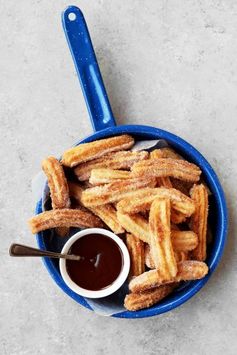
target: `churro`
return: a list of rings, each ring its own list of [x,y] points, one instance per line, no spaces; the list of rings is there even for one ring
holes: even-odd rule
[[[172,177],[177,178],[181,180],[193,182],[196,182],[200,179],[201,171],[198,166],[195,165],[184,160],[175,159],[167,158],[161,158],[159,159],[150,159],[142,161],[135,163],[132,167],[132,171],[135,176],[140,177]]]
[[[107,183],[111,183],[116,181],[120,181],[126,179],[133,178],[133,176],[131,176],[131,172],[126,171],[122,170],[115,170],[107,168],[101,168],[99,169],[92,169],[89,181],[90,184],[95,185],[99,185]]]
[[[77,227],[81,228],[86,227],[103,227],[103,224],[100,219],[89,212],[85,212],[81,210],[67,209],[59,209],[55,210],[52,210],[41,213],[33,217],[29,221],[29,225],[32,233],[35,234],[44,230],[60,227]]]
[[[81,163],[95,159],[105,155],[111,152],[121,151],[122,150],[126,150],[130,148],[134,145],[134,140],[131,136],[127,135],[123,135],[114,137],[98,140],[88,143],[84,143],[70,149],[64,152],[62,156],[62,164],[69,167],[73,167]]]
[[[195,212],[191,218],[191,229],[197,234],[198,238],[198,244],[195,250],[193,250],[192,255],[195,260],[203,261],[206,259],[207,229],[208,206],[208,193],[206,187],[202,184],[200,185],[194,185],[191,191],[191,196],[195,203],[196,207]]]
[[[171,188],[173,187],[170,179],[167,175],[166,177],[161,177],[157,178],[157,186],[162,187],[162,186],[167,188]],[[150,154],[150,159],[166,158],[167,157],[163,155],[164,149],[169,149],[167,148],[163,148],[161,149],[157,149],[153,150]]]
[[[193,250],[197,247],[198,243],[198,238],[197,234],[191,231],[174,231],[174,229],[171,233],[172,243],[174,250],[180,252],[185,252]]]
[[[145,218],[137,214],[132,215],[124,214],[123,214],[118,211],[117,212],[117,216],[118,220],[125,230],[138,238],[142,241],[148,243],[150,238],[149,226]]]
[[[144,248],[144,243],[133,235],[128,233],[126,235],[126,243],[130,256],[130,260],[131,264],[130,269],[130,276],[137,276],[141,274],[145,271]]]
[[[172,148],[169,147],[166,147],[162,148],[153,150],[150,154],[150,158],[153,159],[167,158],[176,159],[183,159],[179,154],[175,152]]]
[[[151,289],[145,291],[140,293],[131,293],[126,296],[124,301],[124,305],[127,310],[132,311],[136,311],[142,309],[147,308],[157,303],[166,297],[173,291],[177,284],[170,284],[168,285],[162,285],[158,287]]]
[[[91,211],[103,221],[115,234],[120,234],[125,232],[125,231],[121,224],[118,220],[116,212],[116,210],[113,206],[112,204],[105,204],[105,205],[90,207],[89,208],[90,212]]]
[[[160,286],[160,285],[174,282],[194,280],[203,278],[208,272],[208,266],[204,262],[191,260],[187,260],[177,264],[178,268],[178,271],[175,277],[171,279],[165,279],[157,269],[148,271],[134,278],[130,281],[129,286],[130,291],[135,292],[141,292],[147,289]]]
[[[170,200],[167,198],[163,198],[161,199],[155,199],[151,206],[149,218],[150,236],[150,240],[151,254],[156,268],[158,268],[160,273],[165,279],[169,279],[174,278],[177,272],[177,264],[175,258],[172,244],[171,239],[170,216]]]
[[[52,209],[70,208],[70,204],[69,191],[67,181],[62,166],[58,160],[52,156],[50,156],[42,161],[42,168],[47,178],[50,191],[50,195],[52,203]]]
[[[69,190],[67,182],[62,165],[60,163],[55,157],[51,156],[42,161],[42,169],[47,177],[51,200],[52,204],[52,208],[55,209],[69,208],[70,206]],[[69,229],[66,227],[61,227],[56,229],[57,234],[62,237],[68,235]]]
[[[116,169],[116,170],[120,169],[129,170],[133,164],[137,162],[148,158],[148,152],[144,151],[139,152],[123,151],[111,153],[99,158],[79,165],[73,170],[79,181],[84,181],[89,179],[92,169],[98,169],[105,168]]]
[[[123,198],[130,196],[132,197],[134,192],[135,191],[145,187],[153,186],[157,183],[154,178],[136,178],[132,179],[128,179],[125,181],[119,181],[108,184],[87,189],[87,190],[83,191],[82,196],[82,200],[83,204],[87,207],[96,206],[115,202],[120,200]]]
[[[163,188],[147,188],[132,192],[128,198],[124,198],[118,203],[117,208],[120,212],[129,214],[133,213],[137,213],[141,212],[145,210],[149,210],[151,205],[155,198],[170,198],[172,208],[188,217],[192,215],[195,209],[195,204],[193,200],[179,191],[173,188],[169,189]]]
[[[101,219],[115,234],[119,234],[124,233],[124,230],[122,226],[119,222],[117,218],[116,210],[113,206],[112,204],[106,204],[104,205],[91,207],[89,208],[88,209]],[[84,190],[78,183],[70,182],[69,181],[69,186],[70,196],[72,196],[78,203],[83,205],[81,198],[83,190]]]

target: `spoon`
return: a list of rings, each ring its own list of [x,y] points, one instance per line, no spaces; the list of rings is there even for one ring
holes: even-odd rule
[[[44,257],[57,258],[61,258],[69,260],[74,260],[78,261],[80,260],[80,256],[71,254],[64,254],[52,252],[30,247],[25,245],[13,243],[9,248],[9,252],[10,256],[19,257]]]

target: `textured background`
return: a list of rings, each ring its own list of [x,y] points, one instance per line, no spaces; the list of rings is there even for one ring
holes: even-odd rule
[[[53,283],[40,260],[26,259],[10,259],[7,254],[9,245],[13,240],[35,245],[34,239],[29,232],[25,221],[33,214],[34,203],[31,191],[31,178],[39,171],[41,159],[49,154],[59,154],[76,140],[92,132],[85,105],[61,26],[60,13],[69,3],[65,1],[47,0],[1,1],[0,85],[1,179],[0,227],[1,231],[0,272],[0,354],[18,355],[33,354],[191,354],[237,354],[236,332],[237,328],[236,224],[237,210],[236,202],[237,96],[237,4],[235,0],[221,1],[194,1],[190,0],[158,1],[108,1],[75,1],[85,14],[111,102],[118,124],[129,123],[141,123],[157,126],[176,133],[196,146],[207,158],[216,170],[225,189],[230,210],[230,225],[229,238],[224,257],[217,271],[202,291],[182,307],[162,316],[143,320],[125,320],[102,318],[82,308],[68,297]]]

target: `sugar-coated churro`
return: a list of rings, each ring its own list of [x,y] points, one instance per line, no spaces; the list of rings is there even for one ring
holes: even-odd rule
[[[139,293],[131,293],[126,296],[124,301],[124,305],[127,310],[132,311],[136,311],[142,309],[147,308],[157,303],[166,297],[173,291],[177,284],[170,284],[168,285],[162,285],[158,287]]]
[[[190,251],[194,249],[195,249],[198,244],[198,238],[197,234],[191,231],[173,231],[171,232],[172,244],[175,251],[184,251],[182,252]]]
[[[103,221],[115,234],[120,234],[125,232],[125,231],[121,224],[118,220],[116,211],[113,205],[111,204],[105,204],[105,205],[90,207],[89,208],[90,212],[91,211]]]
[[[132,147],[134,143],[134,139],[128,135],[123,135],[114,137],[103,139],[88,143],[84,143],[70,149],[64,152],[62,158],[62,164],[69,167],[73,167],[81,163],[95,159],[105,155],[111,152],[114,152],[122,150],[126,150]]]
[[[172,244],[171,239],[170,216],[170,200],[167,198],[159,198],[154,200],[151,206],[149,218],[150,236],[150,240],[151,254],[156,268],[158,268],[160,273],[164,279],[169,279],[174,278],[177,272],[177,264],[175,258]]]
[[[87,190],[83,191],[82,196],[82,200],[83,204],[87,207],[96,206],[115,202],[120,200],[131,195],[132,196],[134,192],[142,188],[150,186],[155,186],[156,182],[154,178],[144,178],[146,179],[138,178],[128,179],[125,181],[119,181],[108,184],[87,189]]]
[[[120,223],[119,222],[117,218],[116,210],[112,204],[106,204],[104,205],[91,207],[89,208],[88,209],[101,219],[114,233],[119,234],[124,233],[124,229]],[[81,198],[83,190],[84,190],[78,183],[70,182],[69,181],[69,186],[70,196],[72,196],[78,203],[83,205]]]
[[[50,195],[52,203],[52,208],[55,209],[69,208],[70,206],[69,190],[67,181],[64,172],[63,168],[60,162],[54,157],[50,156],[42,161],[42,168],[47,178],[50,191]],[[64,237],[64,236],[68,235],[69,229],[66,227],[61,227],[56,229],[56,233],[60,236]]]
[[[173,159],[167,158],[162,158],[158,159],[150,159],[143,161],[138,162],[133,165],[132,171],[135,176],[158,177],[174,177],[184,181],[197,182],[200,177],[201,171],[198,166],[195,165],[184,160]]]
[[[148,152],[144,151],[139,152],[123,151],[111,153],[100,158],[78,165],[74,170],[75,174],[80,181],[84,181],[89,179],[92,169],[108,168],[113,169],[122,169],[126,170],[130,169],[133,164],[137,162],[148,158]]]
[[[204,262],[191,260],[187,260],[177,264],[178,268],[178,272],[174,278],[168,280],[163,277],[157,269],[148,271],[134,278],[130,281],[129,286],[130,291],[135,292],[141,292],[145,290],[153,287],[157,287],[163,284],[171,283],[175,282],[192,280],[199,279],[203,278],[208,272],[208,266]]]
[[[52,199],[52,205],[53,209],[57,209],[66,208],[70,207],[70,203],[69,192],[67,181],[62,166],[58,160],[52,156],[50,156],[42,161],[42,168],[47,178],[50,191],[51,201]]]
[[[137,276],[141,274],[145,271],[144,248],[144,243],[136,237],[134,235],[127,233],[126,236],[126,243],[130,256],[130,260],[131,264],[130,269],[130,276]]]
[[[194,185],[191,191],[191,196],[195,203],[196,207],[195,212],[191,218],[191,229],[197,234],[198,238],[198,244],[195,250],[193,250],[192,255],[195,260],[203,261],[206,259],[207,229],[208,207],[208,192],[205,186],[203,184],[199,185]]]
[[[156,159],[165,158],[165,155],[164,157],[162,149],[154,149],[154,150],[150,152],[150,159]]]
[[[153,159],[167,158],[176,159],[183,159],[179,154],[175,152],[172,148],[169,147],[166,147],[162,148],[153,150],[150,154],[150,158]]]
[[[147,188],[133,192],[128,198],[124,198],[118,203],[117,208],[120,212],[129,214],[134,213],[138,213],[149,209],[154,199],[158,197],[163,198],[170,198],[172,208],[188,217],[192,215],[195,209],[195,204],[193,200],[179,191],[173,188],[169,189],[165,188]]]
[[[64,227],[103,227],[103,224],[99,218],[88,212],[85,212],[81,210],[67,209],[58,209],[56,210],[52,210],[41,213],[33,217],[29,221],[29,225],[32,233],[35,234],[41,231],[46,230],[51,228]]]
[[[123,214],[118,211],[117,212],[117,216],[118,220],[125,230],[138,238],[142,241],[148,243],[149,241],[150,236],[149,227],[147,222],[145,218],[137,214],[132,215],[124,214]]]
[[[99,169],[92,169],[89,181],[90,184],[95,185],[99,185],[107,183],[111,183],[117,181],[125,180],[133,177],[130,172],[122,170],[117,170],[106,168],[101,168]]]
[[[158,177],[157,180],[157,186],[162,187],[162,186],[167,188],[171,188],[173,187],[170,179],[167,175],[166,177]],[[157,149],[153,150],[150,154],[150,159],[165,158],[167,157],[165,156],[163,156],[163,149],[167,149],[165,148],[161,149]]]

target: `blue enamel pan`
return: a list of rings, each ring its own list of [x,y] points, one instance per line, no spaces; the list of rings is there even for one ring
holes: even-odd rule
[[[216,268],[220,261],[224,248],[228,224],[228,218],[225,197],[221,185],[215,172],[205,158],[191,145],[179,137],[173,134],[155,127],[139,125],[127,125],[117,126],[114,118],[98,65],[84,17],[79,8],[70,5],[62,14],[62,20],[63,26],[68,43],[78,75],[94,131],[92,135],[76,143],[77,144],[122,134],[130,134],[137,140],[149,140],[164,139],[176,150],[190,161],[196,164],[202,169],[204,177],[212,193],[210,197],[210,212],[209,221],[212,229],[213,239],[208,249],[208,254],[207,263],[209,267],[209,274],[203,279],[186,283],[171,295],[158,304],[146,309],[135,312],[124,311],[124,312],[113,314],[113,317],[128,318],[140,318],[158,315],[171,310],[179,306],[187,301],[199,291],[206,283]],[[69,289],[64,282],[60,274],[57,262],[53,261],[49,258],[45,258],[44,262],[51,276],[63,291],[84,307],[91,309],[86,300]],[[47,232],[37,234],[37,241],[40,248],[52,250],[61,250],[63,242],[57,241],[50,237]],[[42,212],[42,200],[37,203],[36,214]]]

